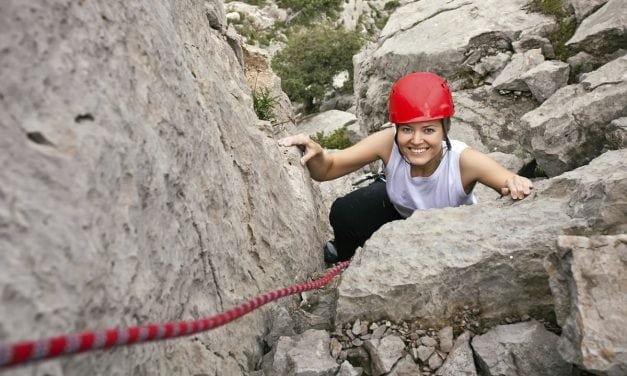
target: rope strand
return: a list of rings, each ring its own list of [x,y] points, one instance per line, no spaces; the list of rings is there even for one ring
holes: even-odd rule
[[[150,324],[121,329],[117,328],[85,332],[36,340],[5,344],[0,343],[0,370],[6,368],[35,361],[96,350],[154,341],[176,338],[210,330],[226,324],[270,302],[293,294],[318,288],[326,284],[334,277],[348,267],[350,260],[338,264],[318,280],[299,284],[265,293],[227,311],[208,318],[191,321],[184,321],[159,324]]]

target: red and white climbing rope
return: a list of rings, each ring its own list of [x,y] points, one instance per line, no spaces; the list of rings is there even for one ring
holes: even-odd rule
[[[314,281],[299,284],[265,293],[252,299],[245,303],[227,311],[211,317],[192,321],[184,321],[159,324],[150,324],[120,329],[116,328],[97,331],[91,331],[37,340],[5,344],[0,343],[0,369],[30,362],[89,351],[180,337],[210,330],[228,323],[270,302],[289,295],[322,287],[349,266],[350,260],[338,264],[334,267],[321,278]]]

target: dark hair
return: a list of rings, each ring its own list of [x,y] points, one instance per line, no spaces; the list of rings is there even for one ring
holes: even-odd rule
[[[451,119],[449,118],[444,118],[442,119],[442,123],[444,134],[444,136],[447,148],[450,151],[452,148],[448,135],[448,132],[450,128],[451,123]]]

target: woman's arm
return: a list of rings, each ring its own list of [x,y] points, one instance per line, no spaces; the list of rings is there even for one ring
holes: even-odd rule
[[[328,154],[324,153],[322,147],[307,136],[302,134],[287,137],[279,140],[279,146],[297,146],[305,153],[301,159],[301,164],[306,165],[313,179],[319,181],[331,180],[343,176],[381,158],[386,163],[392,148],[394,137],[394,129],[385,129],[369,136],[351,147]]]
[[[469,192],[477,181],[493,189],[504,196],[509,195],[514,199],[522,199],[529,195],[534,184],[528,179],[520,176],[506,169],[498,163],[486,155],[470,148],[466,148],[462,153],[460,157],[460,166],[462,181],[465,191]]]

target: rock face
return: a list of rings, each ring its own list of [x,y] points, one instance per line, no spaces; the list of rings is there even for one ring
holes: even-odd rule
[[[571,47],[595,54],[605,54],[610,53],[618,49],[623,49],[627,48],[627,7],[624,6],[624,0],[609,0],[605,5],[591,15],[584,19],[574,35],[566,44]]]
[[[538,322],[533,321],[509,325],[501,325],[494,328],[484,335],[477,336],[472,339],[472,346],[477,356],[478,364],[482,374],[491,375],[509,375],[532,376],[540,375],[553,376],[572,376],[572,366],[564,361],[557,352],[556,345],[559,337],[555,334],[548,331]]]
[[[624,324],[627,313],[627,235],[585,237],[577,236],[559,236],[558,250],[548,258],[545,264],[550,277],[551,288],[555,299],[557,318],[563,329],[558,348],[564,359],[596,374],[611,375],[627,374],[627,330]]]
[[[363,129],[367,131],[375,130],[386,121],[387,107],[387,96],[394,81],[403,75],[415,71],[432,71],[452,80],[456,79],[465,72],[461,67],[474,65],[484,58],[509,50],[511,42],[521,35],[538,33],[556,23],[550,18],[537,13],[527,13],[520,10],[527,4],[527,0],[517,0],[504,2],[496,0],[454,0],[452,1],[421,1],[408,3],[395,11],[382,31],[377,43],[355,57],[355,90],[357,105],[357,116]]]
[[[273,140],[256,129],[250,90],[233,47],[227,41],[223,4],[216,1],[58,2],[25,1],[0,3],[0,163],[0,342],[37,338],[78,331],[207,317],[238,304],[259,293],[301,281],[323,264],[318,250],[323,241],[319,192],[312,188],[293,151],[282,153]],[[262,356],[261,338],[268,323],[262,310],[227,326],[195,337],[45,362],[35,368],[29,366],[15,370],[13,374],[220,374],[239,375],[254,367],[252,360]]]
[[[523,140],[523,145],[534,155],[538,165],[550,176],[555,176],[587,163],[604,151],[614,146],[608,138],[616,128],[610,124],[613,120],[627,116],[627,54],[605,65],[593,72],[583,75],[580,83],[567,86],[559,90],[538,108],[525,114],[521,120],[526,136]]]
[[[557,236],[565,232],[620,233],[626,230],[625,213],[627,185],[627,170],[623,169],[627,149],[607,153],[586,166],[549,180],[537,182],[533,195],[518,203],[504,203],[500,206],[466,207],[418,211],[406,220],[386,224],[367,241],[363,249],[358,250],[349,269],[345,271],[338,289],[338,300],[336,322],[345,322],[357,318],[376,319],[383,316],[393,320],[419,317],[423,322],[436,324],[440,320],[450,320],[464,304],[480,310],[480,321],[488,323],[510,315],[514,317],[527,314],[533,317],[551,319],[553,303],[546,272],[543,267],[543,258],[550,254]]]

